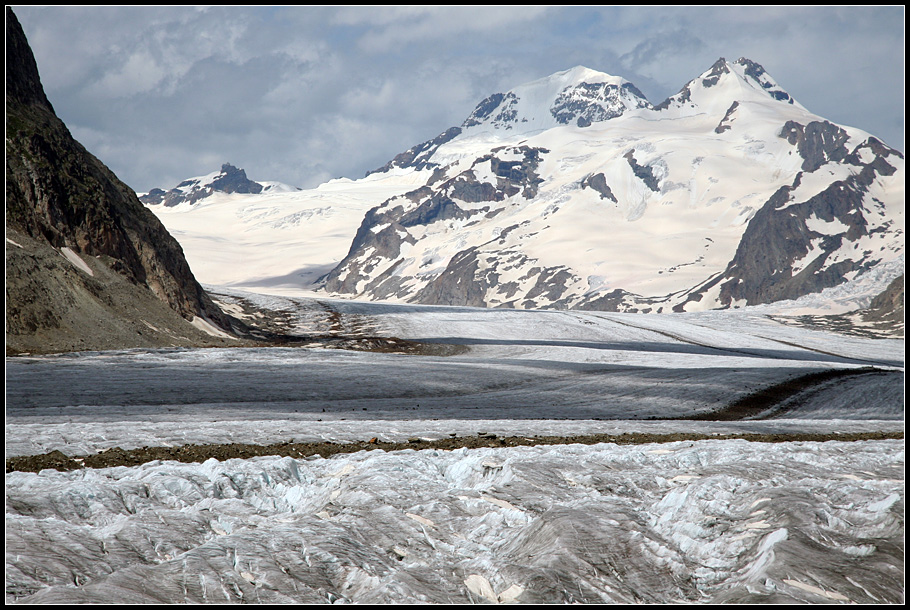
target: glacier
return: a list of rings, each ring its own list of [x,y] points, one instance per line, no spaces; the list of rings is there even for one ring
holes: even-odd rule
[[[629,447],[610,445],[440,451],[363,452],[337,459],[260,458],[196,464],[159,463],[69,473],[9,474],[7,478],[7,596],[37,591],[25,600],[34,603],[456,603],[514,601],[524,603],[901,602],[903,575],[903,441],[768,444],[708,440]]]
[[[107,449],[213,443],[342,442],[477,435],[555,435],[697,432],[706,439],[638,445],[565,445],[443,450],[362,451],[325,458],[262,457],[193,463],[166,461],[77,471],[8,472],[6,486],[6,571],[8,603],[901,603],[903,599],[904,440],[837,441],[838,432],[903,432],[903,340],[840,335],[777,323],[760,309],[653,316],[601,312],[496,310],[260,295],[223,289],[220,299],[247,297],[260,306],[292,310],[296,332],[319,332],[330,309],[334,322],[404,339],[461,345],[464,350],[448,356],[344,351],[325,347],[131,350],[7,358],[7,457],[59,451],[78,457]],[[811,371],[864,370],[793,395],[789,408],[768,417],[719,422],[669,418],[714,411],[753,391]],[[768,443],[711,439],[711,434],[750,433],[828,433],[833,441]]]

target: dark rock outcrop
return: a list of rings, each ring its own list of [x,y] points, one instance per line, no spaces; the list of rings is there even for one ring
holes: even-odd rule
[[[729,69],[724,58],[719,58],[712,66],[709,73],[702,79],[702,83],[705,88],[709,88],[715,86],[719,81],[722,75],[729,72]]]
[[[421,290],[414,300],[426,304],[486,307],[486,297],[487,289],[498,284],[499,276],[490,270],[481,271],[477,248],[470,248],[453,256],[443,273]]]
[[[559,94],[550,109],[551,114],[559,124],[568,124],[574,121],[580,127],[590,126],[594,122],[605,121],[622,115],[627,110],[623,100],[633,99],[637,108],[650,108],[651,106],[642,93],[631,83],[625,83],[621,86],[602,82],[600,83],[581,83],[573,87],[568,87]]]
[[[719,134],[731,129],[732,118],[739,105],[738,101],[734,101],[728,109],[722,119],[717,126],[714,131]]]
[[[517,97],[514,93],[510,92],[508,94],[496,93],[490,96],[478,104],[478,105],[469,117],[463,122],[462,127],[467,128],[478,125],[492,116],[498,109],[499,111],[492,120],[494,125],[503,126],[516,118],[517,113],[514,107],[517,103]]]
[[[73,138],[44,95],[33,54],[13,10],[7,8],[7,39],[6,224],[8,240],[7,255],[7,351],[52,351],[175,344],[174,335],[182,337],[176,344],[198,344],[202,334],[185,321],[199,317],[225,329],[231,329],[230,319],[215,305],[194,278],[179,246],[156,217],[141,204],[133,191]],[[172,318],[165,324],[162,312],[152,313],[157,321],[145,325],[145,334],[137,333],[137,311],[123,304],[143,302],[144,295],[166,306]],[[130,330],[106,334],[100,330],[119,325]],[[42,336],[45,349],[33,339]],[[77,329],[72,323],[81,319]]]
[[[619,203],[606,181],[605,176],[602,172],[596,174],[590,175],[582,181],[582,188],[591,188],[599,193],[601,199],[609,199],[615,203]]]
[[[861,312],[867,321],[877,322],[885,322],[903,325],[904,317],[904,275],[902,274],[891,282],[887,288],[873,299],[868,309]]]
[[[250,194],[260,194],[263,190],[263,185],[248,179],[244,170],[228,163],[224,163],[221,168],[221,172],[209,182],[204,184],[198,179],[191,179],[185,180],[169,191],[158,188],[154,188],[146,194],[139,197],[140,201],[147,205],[163,205],[168,208],[186,202],[192,204],[199,200],[209,196],[216,192]]]
[[[738,59],[736,63],[744,67],[744,75],[751,78],[762,86],[769,95],[776,100],[780,101],[784,101],[790,104],[795,103],[789,94],[781,89],[770,81],[764,68],[759,64],[753,61],[743,57]]]
[[[642,180],[649,189],[655,192],[660,192],[657,179],[654,175],[651,167],[640,165],[634,157],[634,150],[630,150],[623,156],[626,158],[636,177]]]
[[[804,159],[801,169],[807,172],[813,172],[829,161],[841,161],[849,154],[845,144],[850,137],[844,129],[826,121],[814,121],[805,126],[791,120],[786,122],[778,136],[785,139],[791,144],[795,145],[800,156]]]
[[[240,193],[257,194],[261,192],[263,188],[261,184],[248,179],[243,169],[237,168],[227,163],[222,165],[221,174],[214,179],[211,184],[211,188],[215,191],[227,193]]]

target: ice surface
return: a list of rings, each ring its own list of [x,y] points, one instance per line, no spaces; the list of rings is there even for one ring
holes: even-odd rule
[[[899,603],[903,597],[903,441],[751,443],[739,440],[707,440],[633,446],[575,445],[463,450],[377,451],[308,459],[267,457],[196,464],[153,461],[142,466],[7,474],[6,567],[8,601],[47,603],[303,602],[307,603],[822,602]],[[467,351],[449,357],[299,348],[124,350],[7,359],[6,456],[62,451],[70,455],[150,445],[386,440],[488,433],[511,436],[689,432],[892,432],[903,430],[903,341],[850,337],[779,324],[755,310],[651,316],[597,312],[511,311],[257,296],[235,292],[257,305],[287,311],[297,332],[325,333],[327,311],[345,328],[367,328],[372,335],[462,345]],[[748,393],[807,372],[871,366],[879,371],[832,380],[796,395],[774,419],[726,422],[670,421],[665,418],[718,409]]]
[[[339,313],[342,320],[354,319],[377,335],[464,346],[465,354],[444,357],[294,348],[133,350],[16,358],[7,363],[7,423],[107,422],[140,419],[144,422],[181,420],[192,421],[315,419],[333,420],[498,419],[644,420],[686,416],[718,409],[749,393],[811,371],[872,366],[896,371],[889,376],[845,378],[838,386],[845,396],[848,389],[873,384],[882,400],[866,405],[833,400],[827,410],[819,406],[815,418],[901,420],[903,402],[893,397],[902,381],[903,341],[844,337],[782,325],[763,317],[736,312],[656,316],[594,312],[518,311],[320,301]],[[265,297],[260,301],[305,308],[311,301]],[[301,315],[297,329],[302,331],[307,316]]]
[[[464,603],[498,600],[529,603],[823,601],[844,599],[862,603],[901,602],[903,518],[903,443],[898,441],[761,444],[742,441],[701,441],[627,447],[609,445],[439,451],[364,452],[327,459],[260,458],[188,465],[171,462],[76,472],[11,473],[7,478],[7,596],[37,603],[185,603],[251,602]],[[54,548],[53,559],[40,549]]]

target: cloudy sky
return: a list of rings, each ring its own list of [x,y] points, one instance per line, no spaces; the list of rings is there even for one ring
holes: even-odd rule
[[[32,7],[14,7],[36,57],[44,88],[56,111],[77,138],[136,191],[173,187],[182,179],[218,170],[224,161],[244,168],[253,180],[276,180],[308,188],[335,177],[359,178],[401,152],[462,122],[486,96],[579,65],[627,78],[657,104],[723,57],[733,61],[743,55],[763,65],[778,83],[809,110],[839,124],[861,128],[904,152],[904,7],[513,7]]]

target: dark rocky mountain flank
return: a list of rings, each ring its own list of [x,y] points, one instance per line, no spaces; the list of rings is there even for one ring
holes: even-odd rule
[[[383,167],[367,172],[366,176],[375,173],[382,173],[387,172],[394,168],[409,168],[422,169],[426,167],[438,167],[437,163],[428,162],[429,157],[442,145],[460,135],[463,130],[459,127],[451,127],[441,134],[432,139],[417,145],[404,152],[397,155]]]
[[[888,161],[889,157],[904,158],[901,153],[884,145],[874,138],[870,138],[851,152],[836,153],[843,144],[838,138],[819,139],[828,142],[826,157],[836,156],[857,168],[857,172],[844,180],[836,180],[819,193],[800,203],[792,203],[790,195],[800,184],[802,173],[797,174],[793,185],[781,187],[751,219],[733,259],[728,266],[721,289],[720,301],[727,305],[742,298],[749,305],[796,298],[843,283],[848,273],[867,270],[882,261],[871,251],[862,263],[847,259],[825,266],[828,257],[840,248],[845,240],[854,241],[870,233],[866,216],[884,205],[872,199],[872,211],[865,208],[864,203],[869,187],[878,175],[891,176],[896,170]],[[839,235],[821,235],[808,227],[811,217],[842,224],[847,229]],[[814,160],[820,153],[818,147],[812,146],[800,151],[805,160],[804,167],[816,168]],[[793,273],[794,263],[811,255],[811,259],[798,273]],[[863,148],[867,150],[869,161],[862,162],[860,152]],[[809,251],[813,243],[817,243],[817,253]],[[781,136],[791,133],[787,124]]]
[[[890,323],[903,327],[904,317],[904,276],[903,274],[893,280],[885,290],[873,299],[868,309],[860,312],[867,321]]]
[[[198,317],[222,329],[232,329],[231,320],[212,301],[192,275],[181,248],[152,213],[141,204],[133,191],[74,139],[49,102],[41,84],[35,60],[19,21],[7,6],[6,68],[7,104],[6,143],[6,242],[7,353],[39,352],[179,345],[222,345],[226,340],[202,332],[188,322]]]

